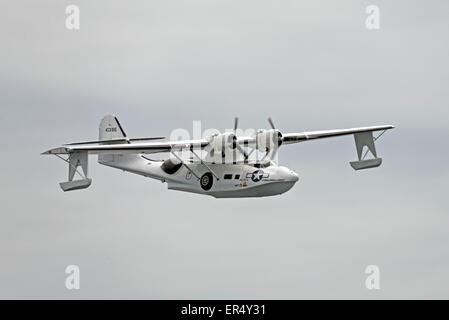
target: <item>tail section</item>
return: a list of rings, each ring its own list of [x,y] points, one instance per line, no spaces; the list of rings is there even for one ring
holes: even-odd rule
[[[66,144],[60,147],[51,149],[41,154],[54,155],[60,158],[69,164],[69,175],[67,181],[60,183],[61,188],[65,191],[75,190],[88,188],[91,184],[92,180],[88,175],[88,159],[89,151],[85,148],[79,148],[84,145],[93,146],[98,146],[122,144],[128,144],[136,142],[141,142],[164,139],[164,137],[128,138],[120,123],[116,117],[112,115],[107,115],[101,121],[99,125],[99,140],[95,141],[85,141]],[[149,160],[144,158],[138,154],[121,154],[119,150],[115,154],[98,154],[98,162],[103,165],[146,176],[152,176],[148,171],[148,166]],[[82,179],[74,180],[77,172]],[[154,178],[162,180],[157,174]],[[65,154],[67,158],[60,156]],[[154,166],[156,169],[160,166]],[[80,166],[82,170],[78,170]]]
[[[128,138],[117,117],[110,115],[106,115],[101,121],[99,125],[99,141],[83,142],[76,144],[87,144],[98,143],[102,145],[120,144],[150,141],[164,139],[164,137]],[[101,164],[128,171],[133,171],[132,168],[136,166],[136,162],[142,162],[142,157],[138,154],[118,154],[98,155],[98,162]]]
[[[99,137],[100,143],[105,144],[125,143],[125,141],[129,142],[127,139],[126,134],[117,118],[112,115],[106,115],[101,121],[99,125]],[[98,163],[110,166],[115,166],[119,164],[119,160],[122,160],[123,155],[98,155]],[[136,157],[133,155],[126,158],[130,158]]]
[[[102,141],[114,140],[126,138],[126,135],[120,123],[116,117],[112,115],[106,115],[101,121],[99,127],[99,140]]]

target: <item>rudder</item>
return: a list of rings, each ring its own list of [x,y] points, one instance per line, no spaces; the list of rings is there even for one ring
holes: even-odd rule
[[[126,138],[126,134],[123,129],[120,123],[116,117],[112,115],[106,115],[101,121],[99,127],[99,140],[103,141],[119,139]]]

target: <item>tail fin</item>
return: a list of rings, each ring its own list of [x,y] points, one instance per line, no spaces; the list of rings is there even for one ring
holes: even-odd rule
[[[99,127],[99,140],[103,141],[119,139],[124,138],[126,138],[126,135],[120,123],[116,117],[112,115],[106,115],[101,121]]]
[[[126,139],[126,134],[123,129],[120,123],[116,117],[112,115],[106,115],[101,121],[99,127],[99,140],[105,143],[113,143],[111,144],[120,143],[124,143],[123,139]],[[98,155],[98,163],[112,166],[118,162],[120,155]],[[110,141],[115,140],[117,141]]]

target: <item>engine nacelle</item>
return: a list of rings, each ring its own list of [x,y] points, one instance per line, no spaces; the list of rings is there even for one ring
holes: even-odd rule
[[[230,162],[234,161],[235,156],[234,155],[236,147],[236,141],[237,139],[234,133],[224,133],[222,134],[215,134],[207,138],[209,144],[206,150],[210,159],[210,160],[222,162],[224,158],[229,158],[229,161],[225,160],[225,162]]]
[[[234,150],[236,147],[236,139],[237,139],[234,133],[224,133],[222,134],[215,134],[207,138],[209,142],[209,146],[215,150],[215,152],[227,151],[225,150],[227,149]]]
[[[271,130],[259,130],[254,134],[256,142],[256,149],[260,151],[267,152],[265,151],[271,150],[278,147],[282,144],[282,135],[279,130],[273,129]]]

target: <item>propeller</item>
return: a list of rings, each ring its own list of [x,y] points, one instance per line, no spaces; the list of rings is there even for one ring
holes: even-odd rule
[[[277,132],[278,143],[278,147],[282,144],[283,140],[283,137],[280,131],[278,130],[277,130],[271,117],[268,117],[267,119],[272,129]]]
[[[247,160],[249,156],[240,144],[238,143],[237,142],[236,132],[238,127],[239,118],[237,117],[235,117],[234,122],[234,136],[233,147],[237,148],[239,151],[244,157],[244,161],[246,161]]]
[[[262,159],[261,161],[264,161],[267,156],[269,155],[270,151],[274,150],[273,151],[270,156],[271,160],[275,160],[274,159],[277,154],[279,146],[283,143],[283,138],[282,134],[276,127],[271,117],[268,117],[267,120],[269,122],[270,126],[276,135],[277,137],[277,146],[271,150],[267,148],[266,153]]]
[[[276,128],[273,122],[271,117],[268,117],[267,119],[270,125],[273,130],[276,130]]]

